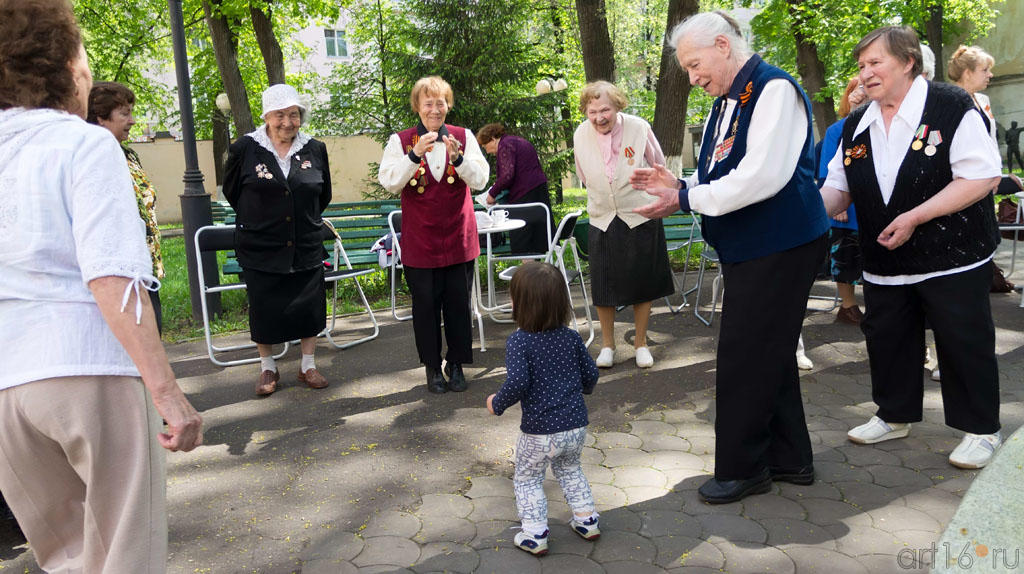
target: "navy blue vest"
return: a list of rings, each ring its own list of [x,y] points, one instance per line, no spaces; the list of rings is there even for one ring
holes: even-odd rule
[[[794,174],[782,189],[771,197],[722,216],[702,216],[704,238],[717,250],[722,261],[728,263],[740,262],[787,250],[807,243],[828,232],[829,222],[815,180],[814,140],[811,130],[811,105],[806,95],[794,79],[779,68],[766,64],[755,54],[738,73],[728,96],[739,101],[732,116],[721,127],[729,134],[735,122],[736,128],[734,141],[729,155],[717,163],[711,171],[707,170],[709,156],[714,153],[715,143],[713,139],[724,97],[716,100],[701,147],[698,171],[699,183],[704,184],[722,177],[734,169],[745,155],[748,130],[755,105],[767,82],[774,79],[786,79],[797,89],[803,99],[808,120],[805,142]]]

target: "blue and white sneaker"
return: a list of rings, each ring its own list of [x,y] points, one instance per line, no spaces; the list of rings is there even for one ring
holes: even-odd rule
[[[548,535],[549,531],[545,529],[544,533],[538,536],[531,535],[523,531],[516,533],[514,540],[515,545],[520,549],[535,555],[545,555],[548,551]]]
[[[598,519],[596,516],[582,521],[573,518],[569,523],[570,527],[579,535],[586,540],[597,540],[601,535],[598,523]]]

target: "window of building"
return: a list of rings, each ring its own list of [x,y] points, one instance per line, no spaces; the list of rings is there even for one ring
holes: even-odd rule
[[[345,31],[340,30],[324,29],[325,38],[326,54],[328,58],[348,58],[348,53],[345,35]]]

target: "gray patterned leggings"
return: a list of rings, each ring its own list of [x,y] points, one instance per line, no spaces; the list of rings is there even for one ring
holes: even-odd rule
[[[532,532],[543,532],[547,527],[547,502],[543,487],[545,472],[549,464],[560,485],[568,505],[575,514],[582,515],[594,512],[595,506],[589,483],[583,473],[580,459],[586,433],[586,426],[547,435],[521,434],[518,440],[515,455],[515,472],[513,478],[517,509],[525,531]]]

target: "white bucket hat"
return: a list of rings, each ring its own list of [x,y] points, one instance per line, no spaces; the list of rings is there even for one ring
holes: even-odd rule
[[[301,100],[298,93],[294,87],[286,84],[276,84],[267,88],[262,95],[262,105],[263,109],[261,117],[265,118],[267,114],[271,112],[288,108],[292,106],[299,107],[301,123],[306,124],[308,112],[306,106]]]

